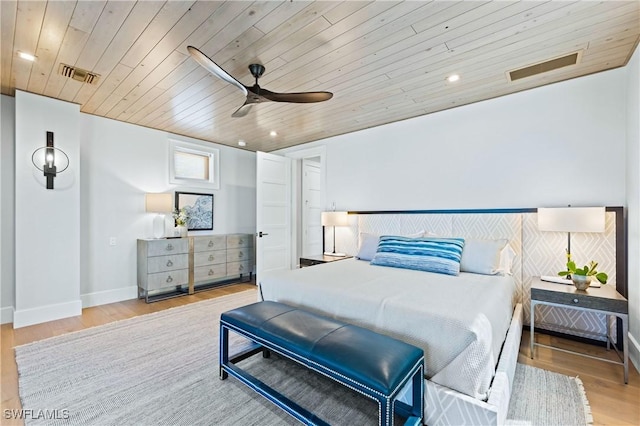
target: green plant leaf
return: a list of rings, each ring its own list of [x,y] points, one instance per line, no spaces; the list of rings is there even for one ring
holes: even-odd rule
[[[561,276],[566,276],[570,274],[572,272],[568,271],[562,271],[558,272],[558,275]]]
[[[602,272],[598,273],[595,276],[598,281],[603,284],[606,284],[608,280],[608,276],[606,273]]]
[[[571,261],[567,262],[567,269],[572,272],[576,270],[576,266],[575,262]]]

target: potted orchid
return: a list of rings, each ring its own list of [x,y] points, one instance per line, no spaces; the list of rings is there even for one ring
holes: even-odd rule
[[[172,214],[175,222],[176,228],[176,236],[185,237],[187,236],[187,230],[188,232],[187,225],[188,215],[186,209],[182,208],[183,209],[175,209]]]

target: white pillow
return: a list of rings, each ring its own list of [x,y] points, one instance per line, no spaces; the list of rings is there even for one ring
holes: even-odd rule
[[[483,240],[466,239],[462,254],[460,265],[460,271],[488,275],[494,275],[501,272],[501,258],[500,254],[507,244],[507,239]]]
[[[376,234],[364,233],[359,233],[359,251],[355,258],[362,260],[371,261],[375,255],[377,251],[380,236]],[[403,236],[410,238],[417,238],[421,237],[426,233],[422,230],[418,232],[413,234],[405,235]]]
[[[372,234],[366,233],[359,233],[360,241],[358,255],[357,253],[356,258],[362,260],[371,261],[376,254],[379,240],[379,235]]]
[[[508,243],[502,250],[500,254],[500,258],[499,267],[498,273],[502,275],[512,275],[512,269],[513,261],[517,255],[515,251],[511,247]]]

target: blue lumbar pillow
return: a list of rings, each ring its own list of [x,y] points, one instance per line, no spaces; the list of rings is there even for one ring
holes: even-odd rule
[[[397,236],[382,236],[379,241],[377,251],[371,262],[372,265],[395,267],[452,275],[458,275],[460,271],[460,264],[464,243],[464,238],[409,238]]]

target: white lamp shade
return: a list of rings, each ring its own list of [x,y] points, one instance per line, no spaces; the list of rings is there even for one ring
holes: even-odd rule
[[[544,231],[573,232],[589,232],[600,233],[605,231],[605,207],[568,207],[564,208],[538,208],[537,214],[539,230]]]
[[[168,193],[147,193],[145,196],[145,211],[149,213],[167,213],[173,211],[172,194]]]
[[[348,217],[348,213],[346,212],[328,211],[330,212],[321,212],[321,222],[322,226],[349,226]]]

